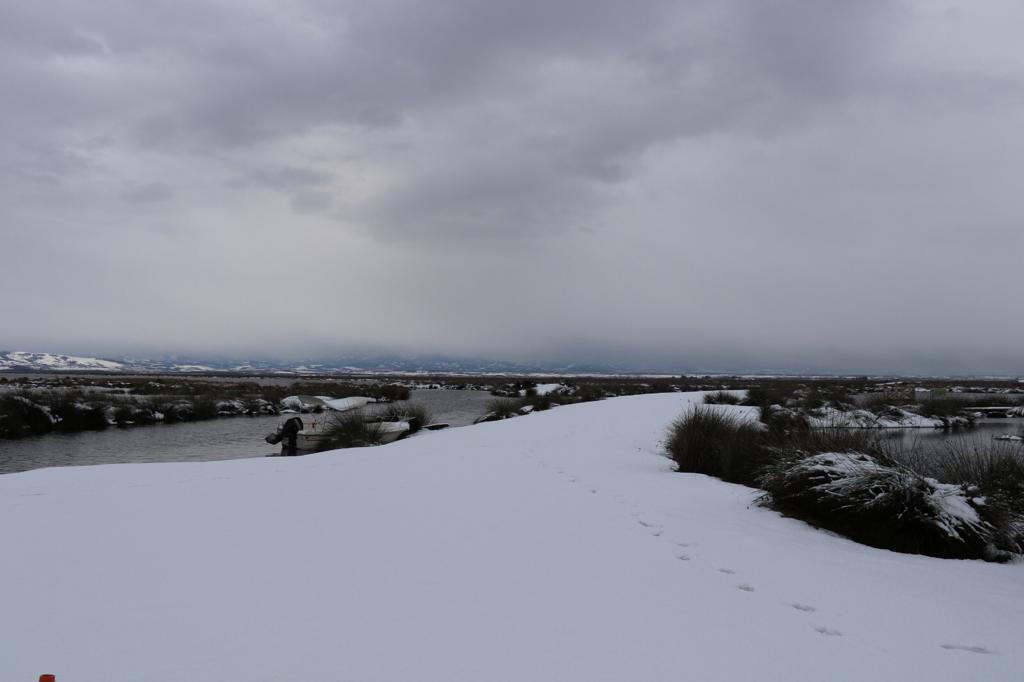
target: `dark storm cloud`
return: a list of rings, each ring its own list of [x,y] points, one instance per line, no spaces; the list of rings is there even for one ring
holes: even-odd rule
[[[1012,3],[768,0],[494,2],[434,1],[252,3],[239,0],[152,2],[58,0],[47,4],[0,2],[0,234],[9,246],[44,254],[57,277],[26,289],[31,273],[18,263],[0,273],[4,317],[44,309],[0,338],[3,345],[247,348],[268,352],[373,343],[476,354],[657,359],[664,366],[890,365],[1015,367],[1024,326],[985,293],[1014,287],[1008,254],[1021,245],[1017,191],[1024,155],[1018,132],[1024,89],[1024,57],[1012,30],[1023,13]],[[297,301],[287,280],[287,255],[311,281]],[[965,312],[955,329],[933,314],[935,300]],[[238,303],[253,296],[286,319]]]

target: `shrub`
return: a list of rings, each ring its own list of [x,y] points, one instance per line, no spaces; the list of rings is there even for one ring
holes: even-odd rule
[[[7,395],[0,398],[0,437],[9,438],[18,438],[28,433],[37,434],[47,433],[54,428],[54,419],[48,411],[25,396],[17,395]]]
[[[134,411],[129,407],[123,404],[122,406],[115,408],[113,414],[113,418],[118,427],[124,427],[134,423]]]
[[[374,386],[369,389],[365,394],[372,397],[395,401],[401,401],[408,400],[411,394],[410,389],[406,386],[394,384],[392,385]]]
[[[670,427],[665,447],[680,471],[707,474],[727,481],[749,485],[756,484],[761,470],[775,459],[776,455],[768,440],[766,431],[759,423],[742,420],[721,410],[702,406],[695,406],[676,420]]]
[[[579,387],[576,394],[577,399],[581,402],[590,402],[600,400],[606,397],[605,391],[601,387],[593,385],[584,385]]]
[[[830,452],[852,452],[865,453],[884,458],[886,449],[883,443],[884,434],[874,429],[845,428],[841,427],[828,427],[824,428],[805,428],[794,430],[779,444],[780,448],[814,454]]]
[[[780,441],[794,434],[805,432],[810,429],[806,415],[798,411],[774,405],[761,404],[758,409],[760,421],[767,426],[772,441]]]
[[[375,412],[373,416],[389,422],[405,421],[410,423],[410,433],[414,433],[433,421],[433,415],[426,406],[415,402],[388,403],[381,409]]]
[[[218,404],[214,399],[202,397],[194,400],[188,413],[188,419],[197,421],[213,419],[218,416]]]
[[[1016,444],[972,439],[958,438],[947,441],[936,451],[925,452],[919,447],[902,447],[898,445],[890,445],[884,450],[891,459],[923,475],[947,482],[977,487],[986,498],[990,507],[1009,517],[1024,518],[1024,448]]]
[[[953,398],[928,398],[918,402],[917,408],[919,413],[925,416],[934,417],[946,417],[955,416],[961,414],[967,406],[966,402]]]
[[[487,407],[488,412],[494,415],[499,419],[503,419],[517,415],[519,410],[523,404],[521,400],[514,398],[496,398],[488,402]]]
[[[793,394],[793,390],[785,387],[779,386],[757,385],[748,389],[746,398],[742,404],[750,406],[758,406],[785,405],[787,401]]]
[[[382,422],[365,422],[364,415],[358,410],[353,410],[333,416],[324,430],[328,437],[319,449],[324,450],[379,445],[382,441]]]
[[[109,425],[105,408],[82,403],[71,399],[60,399],[51,404],[51,412],[58,419],[57,426],[58,430],[69,432],[85,430],[103,430]]]
[[[944,558],[967,558],[1006,559],[1009,552],[1019,548],[1011,541],[1015,533],[1007,519],[988,506],[977,487],[941,483],[879,458],[860,453],[830,453],[812,454],[794,451],[766,469],[761,483],[767,492],[765,502],[774,508],[818,526],[834,531],[871,546]]]
[[[733,393],[725,390],[718,390],[720,391],[705,393],[702,401],[706,404],[723,404],[736,405],[740,404],[742,399]]]
[[[860,401],[860,407],[877,414],[892,408],[895,402],[901,402],[884,393],[874,393],[868,395]]]
[[[536,395],[530,396],[529,394],[521,400],[521,406],[531,405],[534,411],[544,411],[550,409],[554,403],[554,396],[548,395]]]

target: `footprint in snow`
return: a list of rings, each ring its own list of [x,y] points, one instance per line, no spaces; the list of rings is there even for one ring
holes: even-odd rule
[[[717,570],[722,573],[731,575],[735,574],[735,570],[728,568],[718,568]]]
[[[743,591],[748,592],[752,592],[756,590],[753,586],[744,583],[737,586],[737,588]]]
[[[595,494],[599,491],[598,490],[594,488],[592,488],[588,490],[590,491],[588,492]]]
[[[821,634],[827,636],[842,636],[841,632],[837,630],[823,626],[811,624],[812,629]]]
[[[675,544],[679,547],[684,547],[682,548],[690,547],[692,543],[684,542],[678,542]]]
[[[806,612],[814,612],[817,610],[813,607],[805,604],[797,603],[787,603],[786,605],[790,607],[799,611]]]
[[[676,555],[676,558],[683,561],[688,561],[691,559],[690,555],[683,553],[684,554],[680,554]]]
[[[985,654],[992,655],[997,653],[997,652],[986,647],[980,646],[968,645],[950,644],[940,644],[941,648],[949,650],[957,650],[980,654]]]
[[[649,530],[651,534],[655,537],[659,537],[662,533],[663,529],[641,519],[638,519],[637,522],[639,525]]]

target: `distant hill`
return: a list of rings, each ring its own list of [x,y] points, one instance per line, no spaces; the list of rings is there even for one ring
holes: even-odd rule
[[[16,351],[0,352],[0,370],[41,371],[122,371],[126,368],[123,363],[97,358],[45,353]]]
[[[90,371],[152,373],[181,373],[236,372],[299,374],[310,373],[324,374],[349,373],[392,374],[396,373],[451,374],[620,374],[629,373],[621,368],[598,364],[521,363],[481,359],[447,357],[443,356],[347,355],[298,361],[289,360],[223,358],[169,356],[161,357],[122,357],[106,359],[39,352],[0,351],[0,371]]]

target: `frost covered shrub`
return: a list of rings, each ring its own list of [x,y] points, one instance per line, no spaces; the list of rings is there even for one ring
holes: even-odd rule
[[[730,482],[755,485],[763,468],[775,460],[776,455],[768,440],[766,431],[759,423],[741,420],[735,416],[710,407],[696,406],[675,420],[669,429],[665,447],[681,472],[701,473],[717,477]]]
[[[925,453],[916,448],[891,447],[887,451],[890,457],[920,474],[948,482],[977,487],[985,497],[990,514],[1003,522],[996,524],[1008,531],[1008,542],[1017,546],[1017,552],[1024,553],[1024,448],[1017,444],[998,442],[981,442],[971,439],[952,439],[939,450]]]
[[[703,402],[706,404],[724,404],[737,405],[741,403],[741,398],[728,391],[721,390],[716,392],[706,393],[703,398]]]
[[[976,486],[938,482],[876,457],[855,452],[810,454],[794,452],[767,468],[761,484],[767,492],[764,501],[777,510],[875,547],[943,558],[984,558],[990,560],[1005,560],[1011,551],[1018,551],[1009,519],[991,506]]]

